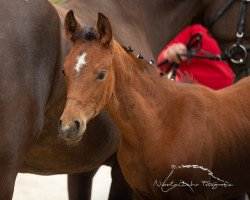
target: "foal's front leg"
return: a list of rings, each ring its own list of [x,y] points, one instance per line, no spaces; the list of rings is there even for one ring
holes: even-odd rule
[[[109,200],[118,200],[116,199],[123,200],[132,200],[133,198],[133,192],[131,188],[126,181],[123,175],[119,164],[117,160],[117,154],[115,154],[111,157],[111,161],[110,163],[112,170],[111,172],[112,180],[109,197]]]

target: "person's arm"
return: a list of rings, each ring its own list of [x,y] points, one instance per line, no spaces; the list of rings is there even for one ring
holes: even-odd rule
[[[166,60],[167,60],[171,63],[172,62],[174,62],[178,64],[181,62],[177,54],[185,54],[187,53],[187,49],[185,44],[188,42],[191,36],[193,31],[192,30],[194,26],[190,26],[186,28],[181,32],[167,45],[165,47],[158,57],[157,62],[158,63],[160,63]],[[184,57],[182,57],[182,60],[187,59]]]

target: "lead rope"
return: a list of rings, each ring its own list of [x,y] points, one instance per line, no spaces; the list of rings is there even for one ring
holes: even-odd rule
[[[219,11],[215,17],[213,19],[207,26],[208,30],[212,30],[211,29],[214,25],[220,18],[232,5],[235,0],[227,0],[223,6]]]
[[[196,33],[198,34],[193,35],[189,40],[186,46],[187,48],[187,54],[177,54],[177,55],[181,61],[182,60],[181,57],[187,57],[188,59],[188,61],[186,62],[190,63],[191,59],[191,58],[196,56],[195,52],[198,50],[200,50],[202,46],[202,39],[203,35],[200,33]],[[179,66],[180,65],[174,62],[170,64],[168,60],[166,60],[158,64],[158,67],[160,67],[166,64],[169,64],[169,67],[165,69],[167,70],[165,72],[161,72],[160,76],[161,75],[162,76],[168,74],[172,69],[172,75],[171,73],[170,79],[171,81],[175,81],[177,73]]]
[[[219,61],[226,59],[224,56],[216,55],[206,51],[202,50],[202,39],[203,35],[201,33],[197,33],[190,38],[186,46],[187,48],[187,54],[177,54],[177,55],[181,61],[182,59],[180,58],[185,57],[187,57],[187,63],[190,64],[191,60],[191,58],[208,59],[211,60],[221,60]],[[169,63],[169,61],[167,60],[165,60],[157,65],[160,67],[166,64],[169,64],[169,67],[167,67],[165,72],[161,72],[161,76],[168,74],[172,69],[172,75],[171,73],[170,79],[171,81],[175,81],[177,73],[179,66],[179,64],[172,62],[174,63]],[[199,55],[197,54],[199,51]]]

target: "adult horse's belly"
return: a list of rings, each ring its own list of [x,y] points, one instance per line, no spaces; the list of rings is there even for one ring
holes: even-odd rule
[[[69,146],[62,141],[58,136],[57,125],[57,120],[46,122],[45,120],[45,127],[39,138],[32,146],[28,152],[23,166],[20,168],[20,172],[48,175],[55,174],[65,174],[89,171],[101,165],[112,155],[117,151],[120,139],[120,134],[108,115],[104,112],[103,112],[90,122],[84,135],[81,141],[74,145]]]

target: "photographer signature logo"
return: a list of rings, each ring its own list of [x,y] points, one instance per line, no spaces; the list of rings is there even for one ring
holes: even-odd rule
[[[189,188],[192,192],[194,192],[193,188],[202,186],[203,187],[208,187],[214,190],[220,187],[224,187],[225,188],[229,187],[233,187],[234,185],[227,181],[225,181],[215,176],[214,176],[213,172],[208,169],[201,166],[195,165],[182,165],[178,166],[174,165],[171,165],[171,169],[172,169],[170,173],[166,178],[166,179],[162,181],[156,179],[153,185],[154,186],[160,188],[162,192],[166,193],[172,190],[177,187],[185,187]],[[213,182],[205,180],[202,180],[198,183],[193,183],[192,181],[188,182],[183,180],[179,180],[178,182],[171,180],[171,176],[175,173],[174,172],[179,169],[194,169],[201,170],[207,173],[214,181]]]

